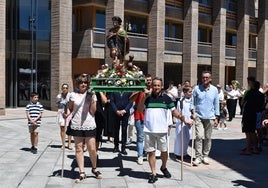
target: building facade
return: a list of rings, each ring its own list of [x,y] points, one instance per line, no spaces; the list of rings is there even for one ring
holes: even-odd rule
[[[111,18],[115,15],[120,16],[123,21],[122,26],[127,30],[130,41],[130,55],[134,55],[134,63],[146,73],[164,78],[165,84],[172,80],[179,84],[188,79],[193,84],[197,84],[200,80],[200,75],[203,70],[212,70],[213,84],[227,85],[234,79],[238,80],[243,86],[247,85],[246,81],[247,76],[256,76],[262,85],[268,83],[268,27],[267,23],[268,13],[268,2],[264,0],[169,0],[162,1],[152,0],[78,0],[74,1],[68,0],[31,0],[11,1],[0,0],[0,9],[7,13],[0,17],[2,29],[1,36],[6,43],[1,45],[1,56],[0,69],[7,73],[0,76],[2,83],[0,93],[0,110],[3,114],[6,107],[24,106],[28,99],[28,93],[32,91],[40,92],[41,100],[47,108],[56,109],[54,97],[60,92],[61,83],[73,84],[73,79],[76,75],[84,72],[92,74],[96,73],[101,64],[110,63],[109,51],[106,46],[105,35],[112,26]]]

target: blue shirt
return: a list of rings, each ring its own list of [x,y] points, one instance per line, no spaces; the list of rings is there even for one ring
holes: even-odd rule
[[[219,115],[219,97],[217,88],[211,84],[207,90],[205,89],[203,84],[201,84],[196,86],[195,87],[193,91],[191,103],[190,108],[192,110],[194,109],[197,116],[203,119],[215,119],[217,115],[218,117]]]

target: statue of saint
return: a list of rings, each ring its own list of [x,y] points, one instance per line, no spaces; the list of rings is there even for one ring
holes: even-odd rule
[[[124,30],[121,26],[122,21],[120,17],[116,16],[115,15],[112,19],[113,23],[113,28],[110,29],[107,36],[106,35],[107,46],[109,47],[110,51],[110,57],[113,58],[113,63],[115,64],[119,63],[123,63],[125,56],[125,55],[129,53],[129,39],[128,39],[126,30]]]

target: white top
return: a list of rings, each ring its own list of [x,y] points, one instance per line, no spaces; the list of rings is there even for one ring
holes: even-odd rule
[[[183,106],[182,111],[180,106],[182,98],[177,104],[177,109],[180,113],[181,112],[185,119],[185,121],[189,121],[193,120],[191,118],[191,113],[190,106],[191,98],[187,99],[188,98],[184,98],[182,102],[183,104]],[[180,126],[181,122],[182,121],[179,121],[175,124],[178,126]]]
[[[174,101],[176,101],[176,98],[178,98],[178,90],[176,86],[171,87],[173,88],[168,88],[167,91],[168,91],[167,95]]]
[[[220,102],[224,101],[224,94],[222,90],[223,89],[220,89],[219,96],[219,100]]]
[[[234,89],[232,89],[232,90],[227,92],[227,99],[238,99],[239,95],[240,97],[240,92],[238,90]]]
[[[72,119],[71,128],[75,130],[92,130],[96,128],[95,117],[90,114],[89,111],[91,103],[88,94],[87,96],[87,91],[85,94],[81,94],[73,92],[72,92],[70,96],[70,100],[74,102],[73,113],[75,113]],[[82,105],[80,106],[78,110],[76,110],[80,104]],[[82,104],[81,103],[83,100],[85,101]]]
[[[56,98],[56,101],[58,105],[58,112],[59,112],[63,113],[66,107],[68,102],[69,102],[70,96],[70,95],[69,91],[64,99],[62,93],[58,94]]]

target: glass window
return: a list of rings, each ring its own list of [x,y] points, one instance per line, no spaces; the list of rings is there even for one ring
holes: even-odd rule
[[[97,10],[96,13],[96,26],[97,28],[101,28],[105,29],[105,11]]]
[[[166,22],[165,25],[165,37],[169,37],[169,23]]]
[[[226,0],[226,10],[230,12],[236,13],[237,11],[237,4],[236,0]]]
[[[182,33],[183,29],[181,24],[172,24],[172,30],[171,37],[173,38],[177,38],[182,39],[183,38]]]
[[[212,0],[199,0],[199,4],[209,7],[213,6],[212,5]]]
[[[226,35],[226,45],[236,46],[237,40],[237,35],[235,33],[231,33],[227,32]]]
[[[147,18],[146,16],[130,15],[125,15],[125,23],[124,25],[127,31],[130,32],[134,33],[147,34]]]
[[[183,38],[183,25],[179,23],[175,23],[171,21],[167,21],[165,24],[165,37],[167,37],[181,39]]]
[[[256,49],[257,45],[256,46],[257,42],[257,36],[255,35],[249,35],[249,48],[251,48]]]
[[[50,23],[51,18],[49,6],[48,0],[38,0],[37,9],[37,15],[36,15],[38,20],[37,21],[37,30],[43,30],[50,31]]]
[[[211,29],[207,28],[199,28],[198,31],[198,41],[200,42],[211,43],[212,39],[211,40],[212,34],[212,33]]]
[[[30,26],[31,10],[31,1],[29,0],[20,0],[19,3],[19,18],[18,16],[19,22],[19,29],[22,30],[30,30]]]

